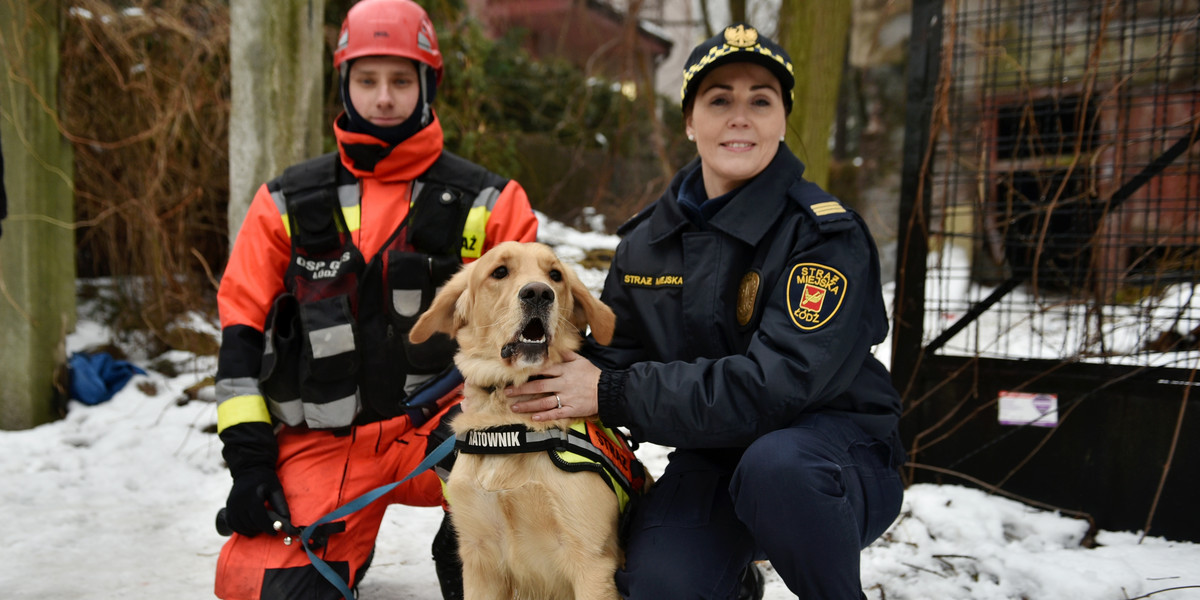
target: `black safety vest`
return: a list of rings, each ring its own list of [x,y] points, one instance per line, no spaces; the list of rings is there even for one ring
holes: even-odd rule
[[[359,203],[358,181],[341,164],[337,153],[330,153],[290,167],[278,179],[268,183],[268,190],[283,195],[291,234],[291,261],[284,275],[286,292],[277,298],[268,317],[265,348],[260,382],[273,416],[287,424],[328,430],[400,415],[408,392],[450,365],[457,345],[442,333],[421,344],[410,344],[407,334],[422,312],[427,310],[438,288],[460,268],[464,256],[477,256],[484,242],[482,229],[466,231],[472,209],[495,199],[509,181],[446,151],[411,187],[412,199],[408,215],[376,255],[367,260],[353,243],[341,207]]]

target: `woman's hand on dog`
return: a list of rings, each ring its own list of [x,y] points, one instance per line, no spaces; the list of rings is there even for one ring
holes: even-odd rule
[[[561,363],[553,365],[538,374],[541,378],[531,380],[523,384],[506,388],[505,392],[508,397],[523,396],[511,406],[514,412],[530,414],[535,421],[590,417],[597,414],[597,387],[601,371],[585,358],[573,352],[566,352]]]

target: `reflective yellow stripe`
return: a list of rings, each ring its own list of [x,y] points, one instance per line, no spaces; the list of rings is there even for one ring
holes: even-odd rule
[[[351,206],[343,206],[342,209],[343,214],[348,230],[352,232],[359,230],[361,223],[361,209],[360,205],[356,204]]]
[[[218,418],[218,434],[231,425],[249,422],[271,422],[271,418],[262,395],[244,395],[230,398],[220,403],[217,408]]]
[[[818,203],[810,206],[815,215],[821,216],[846,212],[840,203],[836,201],[828,201],[826,202]]]
[[[629,501],[629,497],[622,486],[616,479],[612,473],[601,463],[588,457],[566,450],[552,450],[562,460],[569,463],[583,463],[596,464],[600,466],[599,474],[607,479],[611,488],[617,496],[619,512],[623,512]]]
[[[469,210],[463,230],[463,240],[461,254],[463,259],[472,259],[481,257],[486,235],[485,230],[490,216],[490,211],[487,206],[475,206]]]

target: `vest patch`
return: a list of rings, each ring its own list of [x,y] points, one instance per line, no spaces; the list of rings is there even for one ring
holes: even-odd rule
[[[787,301],[793,323],[801,330],[809,331],[818,329],[827,323],[837,312],[846,293],[848,282],[840,272],[830,267],[814,263],[799,263],[793,267],[788,279],[787,294]]]
[[[523,442],[521,438],[521,432],[517,431],[503,431],[471,430],[469,433],[468,443],[474,446],[478,446],[488,448],[510,448],[519,447]]]
[[[625,274],[623,278],[624,285],[635,287],[653,288],[668,287],[682,287],[684,278],[680,275],[647,275]]]
[[[349,266],[351,257],[350,252],[344,252],[338,260],[316,260],[308,259],[302,256],[295,256],[295,263],[298,267],[306,271],[310,280],[331,279],[342,275],[342,266]]]

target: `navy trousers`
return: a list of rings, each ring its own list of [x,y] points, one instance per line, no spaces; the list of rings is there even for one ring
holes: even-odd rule
[[[792,427],[762,436],[745,450],[676,450],[670,454],[667,468],[649,492],[641,498],[631,517],[625,567],[616,574],[617,587],[625,598],[637,600],[705,599],[724,600],[736,598],[740,574],[752,560],[768,559],[791,591],[801,599],[858,600],[862,596],[859,552],[885,531],[899,513],[904,489],[887,444],[867,436],[858,426],[843,417],[821,414],[808,416]]]

